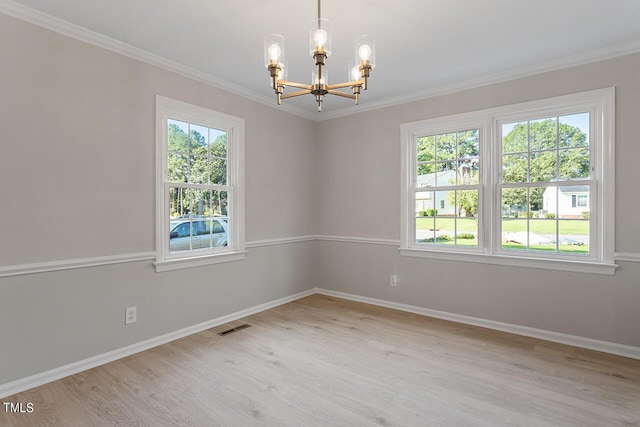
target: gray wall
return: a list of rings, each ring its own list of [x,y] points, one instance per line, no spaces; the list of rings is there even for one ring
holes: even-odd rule
[[[155,251],[155,94],[159,94],[245,118],[246,238],[252,241],[314,234],[314,183],[315,123],[163,70],[0,14],[0,81],[3,85],[0,100],[0,267],[6,266]],[[249,249],[245,261],[156,274],[151,261],[0,278],[0,384],[11,381],[309,289],[314,288],[314,241]],[[138,306],[138,323],[124,327],[124,308]]]
[[[318,234],[399,240],[400,236],[400,124],[407,122],[612,86],[617,87],[616,112],[616,251],[640,253],[640,228],[636,219],[640,206],[638,194],[637,164],[640,157],[640,142],[638,138],[638,119],[640,111],[640,55],[636,54],[601,62],[543,74],[327,121],[320,123],[317,156],[316,201]],[[396,247],[355,243],[319,241],[318,287],[437,310],[640,347],[640,263],[621,262],[615,277],[402,257]],[[392,272],[399,276],[399,288],[391,288],[388,283]]]
[[[410,121],[615,85],[617,89],[617,251],[639,253],[640,230],[634,216],[639,207],[635,176],[640,150],[634,125],[640,113],[640,54],[317,123],[254,102],[158,68],[0,15],[0,81],[3,86],[0,102],[0,267],[154,251],[154,126],[155,94],[160,94],[241,117],[246,119],[246,234],[248,242],[316,234],[387,239],[399,239],[400,155],[399,124]],[[149,261],[0,278],[0,384],[25,377],[318,286],[324,288],[462,314],[636,346],[640,345],[640,264],[622,262],[617,274],[612,277],[399,257],[394,246],[323,241],[250,248],[244,261],[157,274]],[[138,323],[124,327],[124,307],[138,306]],[[388,287],[388,274],[399,274],[399,288]]]

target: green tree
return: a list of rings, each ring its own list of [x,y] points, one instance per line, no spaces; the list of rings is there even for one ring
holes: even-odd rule
[[[469,217],[473,217],[477,216],[478,210],[478,191],[474,190],[463,190],[455,192],[451,191],[448,195],[450,205],[454,205],[456,201],[455,198],[457,192],[457,213],[459,217],[464,209],[465,215]]]

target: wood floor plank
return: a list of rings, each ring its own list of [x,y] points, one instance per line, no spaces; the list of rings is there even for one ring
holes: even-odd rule
[[[640,426],[640,361],[393,310],[319,295],[314,295],[149,350],[7,398],[3,402],[32,402],[34,413],[11,414],[0,410],[0,426],[96,426],[109,425],[164,426],[560,426]],[[218,332],[246,323],[252,326],[221,337]]]

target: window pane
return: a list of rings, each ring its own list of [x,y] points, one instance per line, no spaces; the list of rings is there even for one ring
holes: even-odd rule
[[[479,183],[479,130],[476,129],[458,132],[458,153],[457,176],[457,185],[473,185]]]
[[[589,229],[590,225],[589,221],[589,212],[585,211],[582,219],[577,218],[573,219],[563,219],[559,220],[559,251],[562,253],[568,253],[588,255],[589,253]]]
[[[469,246],[478,247],[478,222],[477,218],[458,218],[457,223],[457,227],[456,244],[462,246]]]
[[[188,139],[188,134],[189,124],[180,121],[169,119],[167,123],[168,138],[167,142],[168,146],[167,169],[167,180],[174,182],[187,182],[189,175],[189,148],[187,143]]]
[[[502,190],[501,198],[502,212],[501,228],[502,240],[502,247],[508,249],[526,249],[528,240],[527,229],[527,188],[506,188]]]
[[[228,207],[228,191],[218,191],[214,193],[216,193],[218,197],[214,200],[213,205],[213,216],[219,216],[225,218],[229,216]]]
[[[455,192],[456,208],[455,212],[456,218],[456,245],[471,246],[478,247],[478,223],[477,219],[478,213],[478,190],[462,190]],[[453,198],[450,194],[455,193],[450,191],[449,198],[449,202]]]
[[[476,217],[478,214],[478,190],[464,190],[460,191],[456,191],[455,193],[457,210],[454,212],[457,216],[464,217]],[[448,202],[453,203],[453,198],[450,194]]]
[[[542,209],[539,213],[539,216],[548,219],[554,219],[558,217],[557,213],[558,199],[558,188],[554,186],[550,186],[543,189],[542,200]]]
[[[208,129],[205,127],[191,124],[189,137],[190,145],[190,170],[189,183],[208,184],[207,170],[208,172]]]
[[[457,169],[457,173],[458,185],[474,185],[479,183],[479,158],[468,158],[460,161]]]
[[[461,132],[458,132],[458,158],[463,159],[468,158],[475,157],[479,156],[479,130],[475,129]]]
[[[227,246],[228,238],[228,191],[175,188],[169,190],[170,207],[169,248],[171,252],[189,251]]]
[[[548,151],[544,152],[531,152],[530,169],[530,182],[546,182],[550,181],[556,177],[556,151]]]
[[[432,243],[435,235],[435,192],[431,191],[425,191],[423,192],[416,192],[415,199],[415,210],[416,224],[415,239],[416,243],[423,243],[430,238]]]
[[[433,217],[435,213],[434,211],[435,207],[435,195],[433,191],[421,191],[415,193],[415,209],[416,217]]]
[[[215,184],[226,185],[228,181],[227,172],[227,132],[216,129],[209,129],[211,143],[210,147],[209,178],[210,183]]]
[[[184,214],[188,212],[189,205],[189,201],[186,197],[186,193],[184,189],[180,188],[170,188],[169,193],[170,217],[172,219],[177,218]]]
[[[417,243],[437,245],[447,245],[478,246],[477,238],[478,232],[477,220],[478,202],[478,190],[463,190],[459,191],[416,192],[416,234],[415,239]]]
[[[432,243],[437,244],[453,244],[455,240],[455,218],[454,220],[455,206],[454,191],[435,191],[436,206],[440,206],[444,201],[445,209],[435,209],[436,220],[435,223],[435,239],[433,239]]]
[[[205,216],[205,213],[208,212],[209,207],[210,191],[208,190],[192,189],[187,190],[191,196],[191,209],[190,213],[195,216],[201,217]]]
[[[579,148],[577,149],[569,149],[560,151],[559,155],[560,159],[560,179],[588,179],[590,176],[590,165],[589,148]]]
[[[503,141],[502,152],[507,153],[526,152],[528,145],[528,131],[527,122],[523,122],[519,123],[503,124],[502,129]]]
[[[417,178],[416,183],[418,187],[425,186],[435,186],[435,163],[419,163],[417,169]]]
[[[547,119],[537,120],[529,122],[529,139],[530,143],[529,146],[531,151],[547,150],[556,148],[557,130],[557,122],[556,118],[549,118]]]
[[[525,154],[515,154],[511,155],[507,155],[503,156],[503,182],[508,183],[523,182],[527,182],[527,170],[528,166],[527,162],[528,156]]]
[[[529,249],[534,250],[538,250],[556,252],[556,237],[557,221],[554,219],[546,219],[534,218],[529,221]]]
[[[589,213],[588,201],[590,190],[588,185],[577,185],[573,186],[560,186],[558,189],[557,202],[557,212],[559,218],[576,218],[580,219]],[[580,203],[586,204],[588,206],[580,206]]]
[[[503,217],[501,226],[502,228],[502,249],[519,250],[526,249],[528,244],[527,221],[526,219],[520,219]]]
[[[436,208],[434,214],[437,216],[453,216],[455,213],[455,201],[453,197],[454,192],[450,191],[435,191],[435,204]]]
[[[437,171],[435,185],[438,186],[447,186],[456,185],[456,162],[451,161],[449,162],[437,163],[436,165]]]
[[[206,154],[205,155],[195,154],[190,155],[190,169],[189,182],[199,184],[206,184],[208,183],[207,179],[208,161]],[[196,152],[200,152],[200,149],[194,151]]]
[[[527,208],[527,188],[506,188],[502,190],[502,199],[501,203],[502,207],[502,216],[505,217],[517,218],[523,216],[524,218],[523,212],[526,212]]]
[[[217,158],[212,158],[210,162],[210,175],[209,177],[210,183],[214,184],[227,185],[227,161],[223,159]]]
[[[168,151],[179,152],[187,154],[188,150],[187,137],[189,129],[189,124],[187,123],[171,119],[169,119],[167,123],[168,125],[168,137],[167,144]]]
[[[228,242],[227,230],[228,226],[227,220],[219,217],[210,217],[206,219],[207,228],[207,232],[205,236],[203,236],[202,245],[203,248],[214,248],[227,246]]]
[[[559,117],[559,133],[560,139],[559,144],[561,148],[566,147],[589,147],[589,127],[590,113],[582,113],[572,115],[564,116]]]
[[[436,153],[437,160],[452,160],[457,158],[456,147],[456,133],[450,133],[448,134],[442,134],[436,136],[436,143],[437,155]]]
[[[588,185],[577,185],[575,186],[562,186],[558,188],[558,206],[557,210],[559,221],[559,249],[561,253],[589,254],[590,221],[590,208],[589,204],[590,188]]]
[[[173,182],[188,182],[188,158],[185,153],[177,152],[169,152],[167,160],[167,172],[168,176],[167,177],[168,181]]]
[[[434,161],[435,159],[435,136],[428,136],[426,137],[421,137],[417,139],[417,162]]]

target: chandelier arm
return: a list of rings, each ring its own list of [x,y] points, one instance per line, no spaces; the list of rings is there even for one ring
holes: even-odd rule
[[[348,82],[333,84],[326,85],[329,90],[344,88],[349,87],[359,86],[363,86],[366,82],[363,80],[355,80],[357,81],[352,81]]]
[[[285,99],[299,96],[308,94],[312,93],[311,92],[310,88],[309,90],[305,90],[293,92],[285,94],[281,94],[280,97],[281,99]]]
[[[312,85],[303,84],[289,81],[281,80],[277,80],[278,85],[289,87],[293,87],[311,91],[312,87]]]
[[[356,95],[342,92],[334,90],[328,90],[327,94],[335,95],[351,99],[356,99]]]

